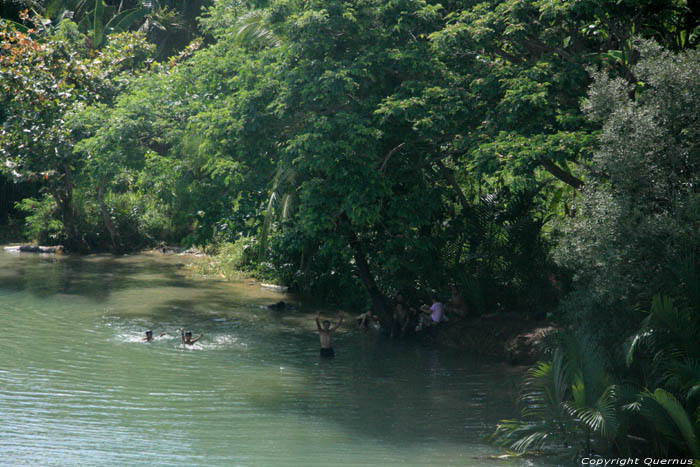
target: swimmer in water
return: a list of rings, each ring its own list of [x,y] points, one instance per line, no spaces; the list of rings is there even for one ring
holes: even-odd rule
[[[193,332],[189,331],[186,333],[184,332],[184,328],[180,328],[181,333],[182,343],[188,345],[192,345],[202,338],[203,337],[203,333],[198,336],[197,338],[193,339],[192,338],[192,333]]]
[[[152,330],[148,330],[144,333],[146,337],[141,340],[144,342],[152,342],[154,338],[153,336],[153,332]],[[158,337],[162,337],[168,334],[166,332],[161,333]]]
[[[331,334],[337,330],[342,323],[344,314],[343,311],[339,311],[339,320],[332,328],[328,320],[324,320],[322,326],[320,320],[320,312],[316,312],[316,323],[319,334],[321,347],[320,352],[320,357],[334,357],[335,353],[331,345]]]
[[[267,305],[268,310],[269,309],[281,311],[285,310],[288,306],[284,301],[280,301],[276,303],[271,305]]]

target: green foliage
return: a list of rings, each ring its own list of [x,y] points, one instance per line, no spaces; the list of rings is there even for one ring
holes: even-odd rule
[[[148,1],[132,0],[51,0],[42,4],[32,5],[34,11],[44,16],[47,24],[52,21],[57,24],[66,20],[74,22],[78,27],[79,31],[87,37],[89,46],[98,49],[108,42],[108,37],[114,33],[138,30],[147,36],[149,41],[156,46],[156,57],[164,59],[185,48],[198,34],[197,16],[212,2],[208,0],[198,0],[183,2],[172,0]]]
[[[118,35],[100,52],[85,47],[85,38],[71,21],[62,21],[58,27],[49,27],[36,18],[36,28],[23,33],[5,24],[0,32],[5,49],[12,52],[0,54],[0,103],[3,109],[3,121],[0,133],[0,154],[5,160],[2,170],[21,180],[42,180],[54,199],[64,230],[63,235],[69,248],[82,249],[86,247],[78,230],[73,195],[74,188],[80,181],[75,178],[85,161],[73,153],[73,147],[80,136],[68,123],[72,115],[91,103],[108,102],[128,84],[135,70],[142,67],[148,55],[149,48],[140,36],[131,34]]]
[[[239,49],[226,43],[201,52],[178,66],[159,66],[135,83],[132,91],[121,96],[112,108],[97,106],[86,110],[75,120],[87,137],[75,149],[90,161],[87,166],[95,184],[126,170],[139,172],[136,186],[122,189],[137,189],[144,195],[153,195],[165,208],[165,214],[170,217],[178,240],[186,244],[202,245],[216,238],[231,241],[255,227],[252,222],[264,194],[259,188],[265,184],[271,169],[267,161],[246,153],[244,145],[234,145],[235,135],[227,133],[239,126],[232,114],[235,96],[228,95],[234,91],[247,94],[246,90],[231,89],[237,82],[228,83],[241,61]],[[195,44],[183,57],[197,49]]]
[[[20,211],[25,213],[25,226],[24,233],[25,237],[36,244],[43,245],[60,244],[62,239],[61,234],[63,227],[61,222],[55,218],[55,205],[54,201],[50,195],[46,194],[40,199],[26,198],[16,204],[16,208]]]
[[[172,237],[170,222],[163,212],[163,207],[149,197],[145,197],[133,192],[125,192],[123,193],[112,193],[106,198],[106,202],[109,207],[111,215],[117,227],[124,242],[136,249],[152,246],[159,242],[168,241]],[[107,238],[108,233],[100,222],[103,238]]]
[[[694,295],[691,283],[700,279],[700,274],[690,270],[685,277],[687,286],[679,307],[668,297],[654,296],[650,311],[637,332],[630,341],[627,353],[628,367],[639,370],[646,377],[640,383],[649,389],[641,392],[638,399],[638,413],[649,422],[658,454],[677,453],[695,458],[700,454],[700,390],[700,345],[696,339],[700,330],[698,315],[700,303]]]
[[[696,161],[700,155],[697,143],[700,129],[696,123],[700,106],[700,70],[697,50],[675,55],[650,43],[642,42],[638,46],[643,59],[632,69],[641,84],[633,95],[631,86],[618,79],[610,79],[603,73],[597,73],[585,107],[591,117],[604,123],[585,194],[577,204],[578,215],[566,223],[564,230],[566,241],[561,242],[557,255],[560,262],[576,271],[575,279],[579,288],[591,297],[590,306],[568,314],[574,322],[593,324],[602,341],[629,334],[629,320],[639,320],[638,310],[658,292],[673,293],[674,284],[669,284],[669,268],[684,251],[694,251],[699,243],[700,212],[695,181],[700,175]]]
[[[629,455],[644,453],[658,457],[697,458],[699,450],[700,410],[700,346],[697,342],[699,327],[697,302],[682,308],[675,307],[669,298],[657,296],[653,301],[651,311],[628,346],[628,368],[621,367],[618,362],[608,360],[593,339],[563,334],[556,342],[552,357],[539,363],[529,371],[523,386],[521,420],[504,420],[493,435],[494,442],[520,452],[551,449],[571,452],[575,456],[589,455],[593,452],[604,455]],[[634,445],[630,440],[643,440],[643,444]],[[616,365],[618,369],[614,378],[611,371]]]
[[[228,242],[214,246],[215,251],[209,251],[209,256],[193,264],[194,271],[203,275],[215,275],[231,280],[240,279],[247,276],[254,275],[264,279],[264,275],[257,274],[255,260],[257,256],[255,245],[255,240],[249,237],[243,237],[232,243]]]
[[[502,421],[493,436],[494,442],[520,452],[548,449],[571,451],[575,454],[589,455],[594,448],[598,453],[608,451],[610,443],[618,437],[621,413],[619,388],[611,382],[604,370],[604,358],[598,346],[589,337],[564,333],[559,335],[557,344],[551,359],[543,361],[528,371],[520,400],[522,420]]]
[[[696,459],[700,457],[700,422],[693,420],[692,415],[687,412],[679,401],[671,393],[659,388],[652,392],[644,392],[641,397],[641,413],[662,436],[661,442],[674,444],[684,455]]]
[[[633,84],[603,72],[594,73],[595,81],[583,106],[590,118],[603,125],[582,199],[577,202],[577,215],[566,223],[558,250],[559,262],[573,268],[575,292],[567,298],[564,309],[568,324],[577,329],[587,329],[602,361],[589,352],[580,353],[580,363],[591,368],[594,382],[565,378],[567,391],[551,391],[541,384],[523,413],[524,421],[509,422],[497,432],[503,442],[525,450],[552,439],[551,424],[570,422],[558,412],[543,413],[537,407],[563,405],[574,421],[616,445],[618,452],[649,452],[658,457],[697,458],[700,399],[699,293],[696,254],[700,242],[697,187],[698,171],[698,110],[700,106],[700,61],[696,50],[674,54],[650,42],[638,41],[635,46],[641,58],[630,70],[638,80]],[[564,341],[556,348],[571,358],[570,344]],[[558,381],[552,372],[546,374],[549,387],[557,387]],[[641,306],[651,301],[651,310],[642,322]],[[634,446],[631,439],[646,439],[646,447]],[[620,342],[632,333],[626,353]],[[637,333],[633,333],[629,323],[641,323]],[[607,449],[593,444],[592,448],[603,455]],[[522,431],[534,424],[539,427],[537,432]],[[600,383],[609,379],[617,384]]]

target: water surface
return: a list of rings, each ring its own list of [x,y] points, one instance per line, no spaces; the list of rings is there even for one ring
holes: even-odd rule
[[[0,405],[5,423],[0,438],[0,455],[8,465],[243,465],[247,466],[370,465],[414,465],[509,466],[544,465],[539,460],[489,460],[486,456],[503,453],[484,441],[499,419],[515,415],[512,399],[520,373],[506,366],[416,344],[392,342],[345,326],[333,337],[337,355],[333,361],[320,361],[312,310],[272,311],[261,306],[288,298],[246,282],[233,283],[188,277],[184,265],[192,259],[179,256],[140,255],[123,257],[99,256],[76,257],[0,252],[0,324],[4,337],[0,342]],[[192,348],[183,348],[177,331],[181,326],[206,336]],[[140,342],[146,328],[170,334],[149,343]]]

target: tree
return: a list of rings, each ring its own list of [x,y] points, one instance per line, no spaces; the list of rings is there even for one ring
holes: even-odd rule
[[[138,30],[146,35],[148,40],[156,46],[155,56],[160,60],[165,59],[185,48],[200,33],[197,18],[211,4],[211,0],[199,0],[183,2],[169,0],[153,1],[131,0],[52,0],[43,5],[37,5],[35,10],[48,20],[57,24],[66,19],[76,23],[80,32],[84,34],[92,47],[98,48],[107,41],[107,36],[113,33]]]
[[[149,54],[149,48],[140,35],[128,34],[116,36],[99,52],[86,46],[84,37],[78,32],[74,23],[64,20],[58,28],[46,27],[40,21],[36,27],[25,33],[5,24],[0,34],[4,45],[0,57],[0,86],[4,118],[0,132],[0,153],[5,160],[3,169],[22,179],[43,178],[47,188],[56,202],[68,248],[84,250],[85,246],[77,229],[73,193],[76,182],[75,175],[85,161],[73,154],[74,136],[67,122],[71,114],[92,103],[111,100],[128,82],[133,71],[143,66]]]
[[[682,44],[691,48],[699,39],[697,6],[674,0],[661,1],[543,2],[511,0],[494,0],[465,7],[458,3],[446,10],[446,26],[431,36],[437,53],[451,72],[452,87],[472,96],[480,116],[476,125],[464,126],[457,135],[446,134],[460,153],[483,173],[512,173],[523,178],[537,176],[542,170],[579,191],[583,186],[582,174],[591,160],[596,124],[585,119],[579,104],[590,82],[586,67],[603,66],[612,73],[632,79],[630,68],[636,61],[631,39],[636,33],[660,39],[665,46],[676,47],[679,36],[695,38]]]
[[[203,245],[215,241],[231,241],[257,228],[258,210],[265,193],[261,190],[275,169],[257,151],[275,143],[261,138],[239,139],[237,132],[248,133],[254,126],[262,131],[266,126],[256,101],[263,99],[251,91],[251,86],[263,84],[257,81],[258,62],[242,60],[242,49],[232,42],[222,41],[200,50],[201,42],[196,42],[166,64],[154,66],[142,76],[110,106],[100,105],[88,108],[73,120],[81,130],[84,137],[75,149],[87,160],[86,171],[94,180],[97,187],[102,180],[105,192],[135,192],[139,197],[155,200],[174,227],[173,239],[188,245]],[[129,172],[136,174],[137,182],[127,187],[118,174]],[[256,120],[247,126],[243,120],[248,117]]]
[[[566,241],[560,244],[558,258],[578,272],[575,278],[580,291],[591,299],[591,306],[578,306],[570,315],[576,322],[601,323],[597,330],[603,340],[628,334],[630,320],[638,321],[637,313],[657,292],[671,293],[675,289],[671,266],[683,256],[697,252],[700,239],[697,234],[700,223],[697,188],[700,129],[697,123],[700,104],[700,72],[697,50],[674,54],[650,42],[640,41],[636,46],[642,58],[631,70],[638,80],[635,86],[620,78],[612,79],[605,73],[597,73],[584,108],[590,117],[602,123],[603,127],[589,176],[591,180],[579,205],[579,215],[569,221],[565,229]]]

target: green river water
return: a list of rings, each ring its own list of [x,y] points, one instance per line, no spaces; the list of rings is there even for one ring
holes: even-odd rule
[[[439,349],[387,340],[355,329],[348,309],[348,322],[334,336],[335,360],[320,361],[312,310],[280,312],[261,307],[287,297],[245,282],[233,283],[188,277],[183,266],[191,257],[153,255],[76,257],[0,252],[0,409],[5,423],[0,434],[0,454],[5,465],[216,465],[229,466],[396,465],[521,466],[546,464],[540,459],[491,460],[486,457],[503,452],[483,441],[499,419],[516,415],[512,400],[521,370]],[[205,337],[192,348],[183,348],[177,331],[181,326]],[[140,341],[146,328],[171,333],[149,344]]]

